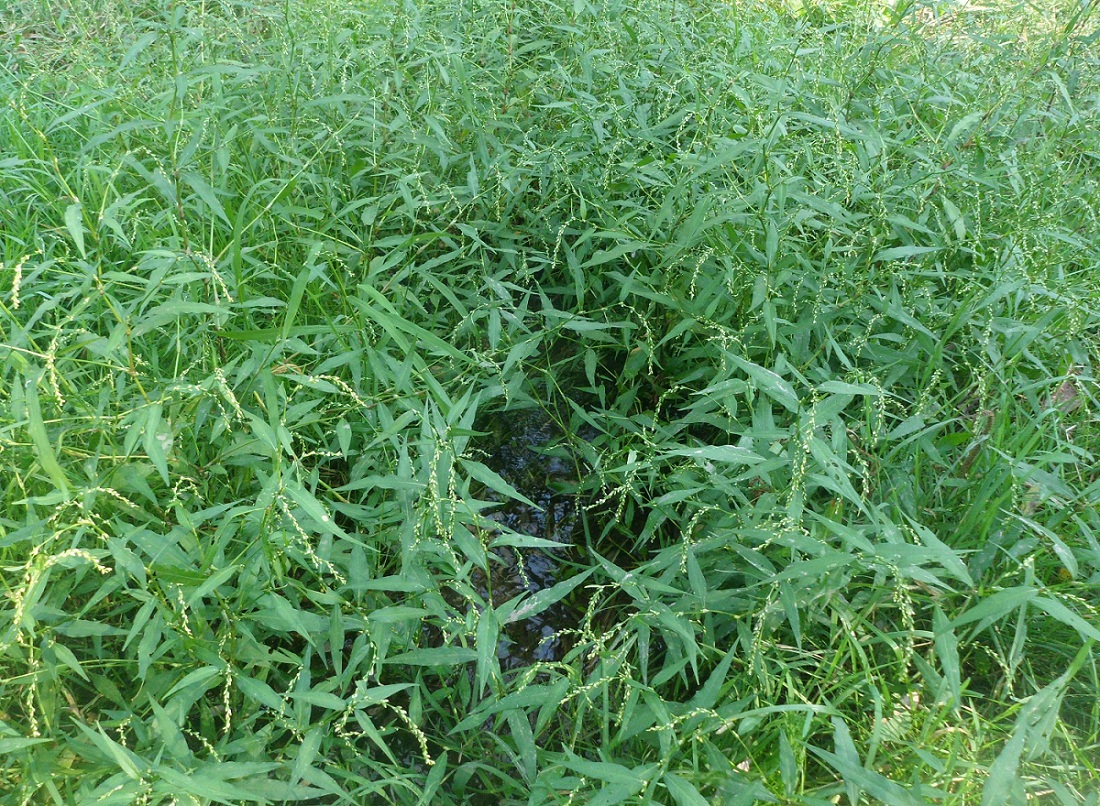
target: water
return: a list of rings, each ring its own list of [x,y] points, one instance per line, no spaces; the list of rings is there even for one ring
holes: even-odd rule
[[[561,549],[495,548],[488,578],[482,573],[475,581],[483,598],[497,607],[516,596],[538,592],[565,579],[570,557],[576,550],[574,538],[579,526],[575,495],[570,492],[578,480],[577,466],[561,449],[567,447],[563,434],[543,412],[504,413],[487,429],[492,433],[483,449],[489,454],[483,461],[538,508],[487,492],[486,499],[500,501],[499,507],[488,517],[512,531],[560,543]],[[503,669],[516,669],[536,663],[560,660],[568,648],[568,629],[577,627],[581,613],[563,600],[537,615],[503,626],[497,653]],[[546,455],[550,449],[558,455]]]

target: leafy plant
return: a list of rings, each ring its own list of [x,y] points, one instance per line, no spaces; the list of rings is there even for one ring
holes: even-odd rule
[[[1099,482],[1096,473],[1098,67],[1094,5],[838,4],[334,3],[300,0],[277,6],[225,0],[155,4],[15,1],[0,12],[7,48],[0,69],[0,322],[0,579],[0,787],[14,802],[619,803],[1096,802]],[[567,463],[580,524],[554,585],[506,597],[488,588],[507,557],[548,549],[546,536],[504,528],[488,517],[503,499],[531,500],[530,489],[501,477],[488,431],[509,429],[535,409],[562,435],[545,460]],[[509,629],[555,607],[565,652],[527,665],[504,662]]]

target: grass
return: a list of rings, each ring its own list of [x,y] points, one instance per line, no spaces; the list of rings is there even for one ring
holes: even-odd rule
[[[1,12],[0,98],[0,501],[0,792],[4,803],[872,803],[907,804],[1096,803],[1100,761],[1100,492],[1096,373],[1100,335],[1100,35],[1094,3],[860,5],[641,1],[633,4],[326,2],[11,0]],[[533,408],[561,425],[584,535],[560,585],[525,600],[487,601],[479,586],[505,545],[538,546],[538,537],[486,529],[491,494],[509,497],[484,436]],[[503,626],[564,602],[576,616],[563,657],[512,670],[496,655]]]

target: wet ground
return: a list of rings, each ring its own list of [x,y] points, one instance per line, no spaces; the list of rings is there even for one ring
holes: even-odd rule
[[[533,594],[568,578],[569,560],[576,550],[574,539],[580,535],[578,508],[573,490],[578,480],[578,467],[567,451],[567,442],[553,421],[541,411],[499,414],[486,441],[484,462],[538,507],[488,493],[485,497],[502,502],[489,518],[515,532],[560,543],[561,549],[495,548],[489,578],[482,574],[476,581],[481,595],[495,607],[523,593]],[[516,669],[536,663],[560,660],[568,647],[568,631],[579,624],[581,612],[565,600],[530,618],[504,625],[497,653],[503,669]]]

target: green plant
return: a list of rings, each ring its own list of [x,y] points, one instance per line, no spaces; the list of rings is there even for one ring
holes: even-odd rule
[[[1019,5],[999,12],[939,3],[888,6],[685,3],[250,3],[232,0],[151,4],[20,1],[0,12],[9,48],[0,67],[0,378],[0,749],[0,789],[14,802],[859,803],[1095,802],[1100,483],[1096,474],[1098,80],[1093,4]],[[555,585],[500,601],[485,584],[507,558],[547,548],[544,535],[510,531],[488,519],[496,501],[527,496],[498,474],[487,433],[534,409],[556,425],[581,523]],[[574,615],[561,656],[515,669],[499,657],[508,626],[556,607]]]

